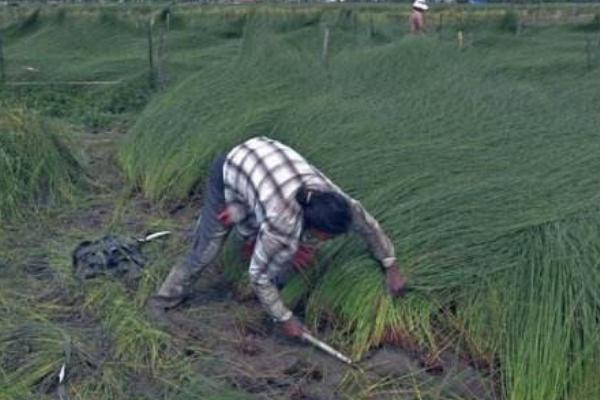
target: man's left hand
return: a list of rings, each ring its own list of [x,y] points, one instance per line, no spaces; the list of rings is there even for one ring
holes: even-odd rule
[[[386,282],[391,295],[400,297],[405,295],[407,278],[402,275],[397,264],[394,264],[386,270]]]

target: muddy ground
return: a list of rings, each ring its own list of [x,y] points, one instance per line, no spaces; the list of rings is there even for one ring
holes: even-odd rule
[[[277,326],[269,320],[254,297],[240,298],[226,280],[218,265],[205,272],[197,286],[194,295],[187,303],[167,314],[172,324],[167,330],[175,337],[179,346],[184,349],[189,346],[202,349],[203,355],[197,366],[197,373],[226,381],[234,387],[253,394],[262,399],[322,400],[354,398],[377,399],[452,399],[496,399],[494,380],[486,369],[477,369],[451,351],[441,354],[443,369],[428,368],[414,351],[391,346],[374,349],[352,366],[348,366],[308,344],[288,339],[281,335]],[[188,240],[189,230],[198,212],[201,198],[191,198],[186,202],[157,208],[138,194],[127,189],[115,159],[116,143],[124,133],[116,130],[96,133],[86,133],[81,148],[97,194],[79,207],[54,215],[48,225],[30,232],[40,242],[59,239],[69,231],[97,232],[97,237],[110,231],[114,225],[115,215],[119,214],[119,229],[133,236],[142,236],[157,226],[156,221],[167,222],[173,229],[173,235],[167,240],[184,242]],[[36,275],[36,279],[46,279],[42,254],[29,257],[29,273]],[[14,246],[17,252],[21,240],[4,241],[5,246]],[[131,388],[134,392],[147,390],[143,383]],[[73,243],[88,238],[71,237]]]
[[[445,370],[427,370],[420,357],[402,348],[386,346],[371,351],[351,367],[307,344],[287,339],[281,335],[277,327],[264,318],[259,323],[245,324],[245,316],[253,317],[262,311],[253,299],[243,302],[233,299],[217,273],[213,272],[212,276],[200,285],[197,294],[183,309],[173,312],[171,316],[182,333],[198,340],[210,353],[215,360],[199,366],[199,370],[205,373],[226,376],[229,382],[239,388],[256,394],[265,399],[277,398],[327,400],[344,398],[395,399],[414,399],[416,387],[428,398],[495,399],[490,377],[484,372],[475,369],[450,351],[440,357]]]

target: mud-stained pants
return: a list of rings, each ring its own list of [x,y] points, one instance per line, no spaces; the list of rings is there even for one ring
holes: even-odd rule
[[[193,231],[193,245],[184,261],[173,268],[160,288],[156,297],[172,302],[171,307],[181,302],[190,291],[192,286],[206,267],[215,261],[231,229],[226,227],[219,221],[218,216],[225,208],[223,173],[223,168],[225,156],[221,155],[215,159],[211,167],[207,184],[204,200],[199,218]]]

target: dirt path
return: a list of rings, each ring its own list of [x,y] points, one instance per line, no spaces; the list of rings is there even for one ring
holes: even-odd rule
[[[254,298],[237,300],[217,265],[204,274],[191,301],[170,313],[177,342],[183,351],[190,345],[203,347],[205,354],[196,364],[198,374],[225,380],[235,387],[253,394],[262,399],[321,400],[346,399],[405,399],[422,398],[440,399],[451,398],[476,399],[494,399],[492,380],[483,373],[468,366],[452,353],[444,354],[445,371],[434,374],[426,372],[417,360],[401,349],[388,347],[374,350],[354,366],[348,366],[308,345],[284,338]],[[84,134],[82,145],[88,168],[95,182],[94,196],[82,205],[55,216],[52,223],[37,233],[59,238],[67,231],[94,232],[96,238],[116,227],[134,236],[140,236],[152,229],[157,220],[174,228],[173,241],[185,242],[191,225],[197,213],[197,199],[171,207],[171,211],[159,210],[141,196],[128,192],[115,158],[118,140],[122,138],[123,133],[115,131]]]

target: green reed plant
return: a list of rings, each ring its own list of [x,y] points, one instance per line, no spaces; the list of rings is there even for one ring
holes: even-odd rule
[[[105,329],[113,336],[115,343],[115,357],[121,361],[131,366],[134,370],[141,369],[157,370],[163,357],[163,353],[169,351],[169,342],[168,335],[155,327],[145,318],[143,313],[124,292],[119,283],[108,281],[95,282],[91,291],[86,294],[84,309],[94,310],[100,318]]]
[[[71,201],[75,198],[82,182],[82,170],[73,153],[66,144],[67,140],[66,136],[61,134],[60,126],[25,109],[16,109],[0,110],[0,169],[2,173],[0,177],[0,219],[21,217],[33,211]]]

